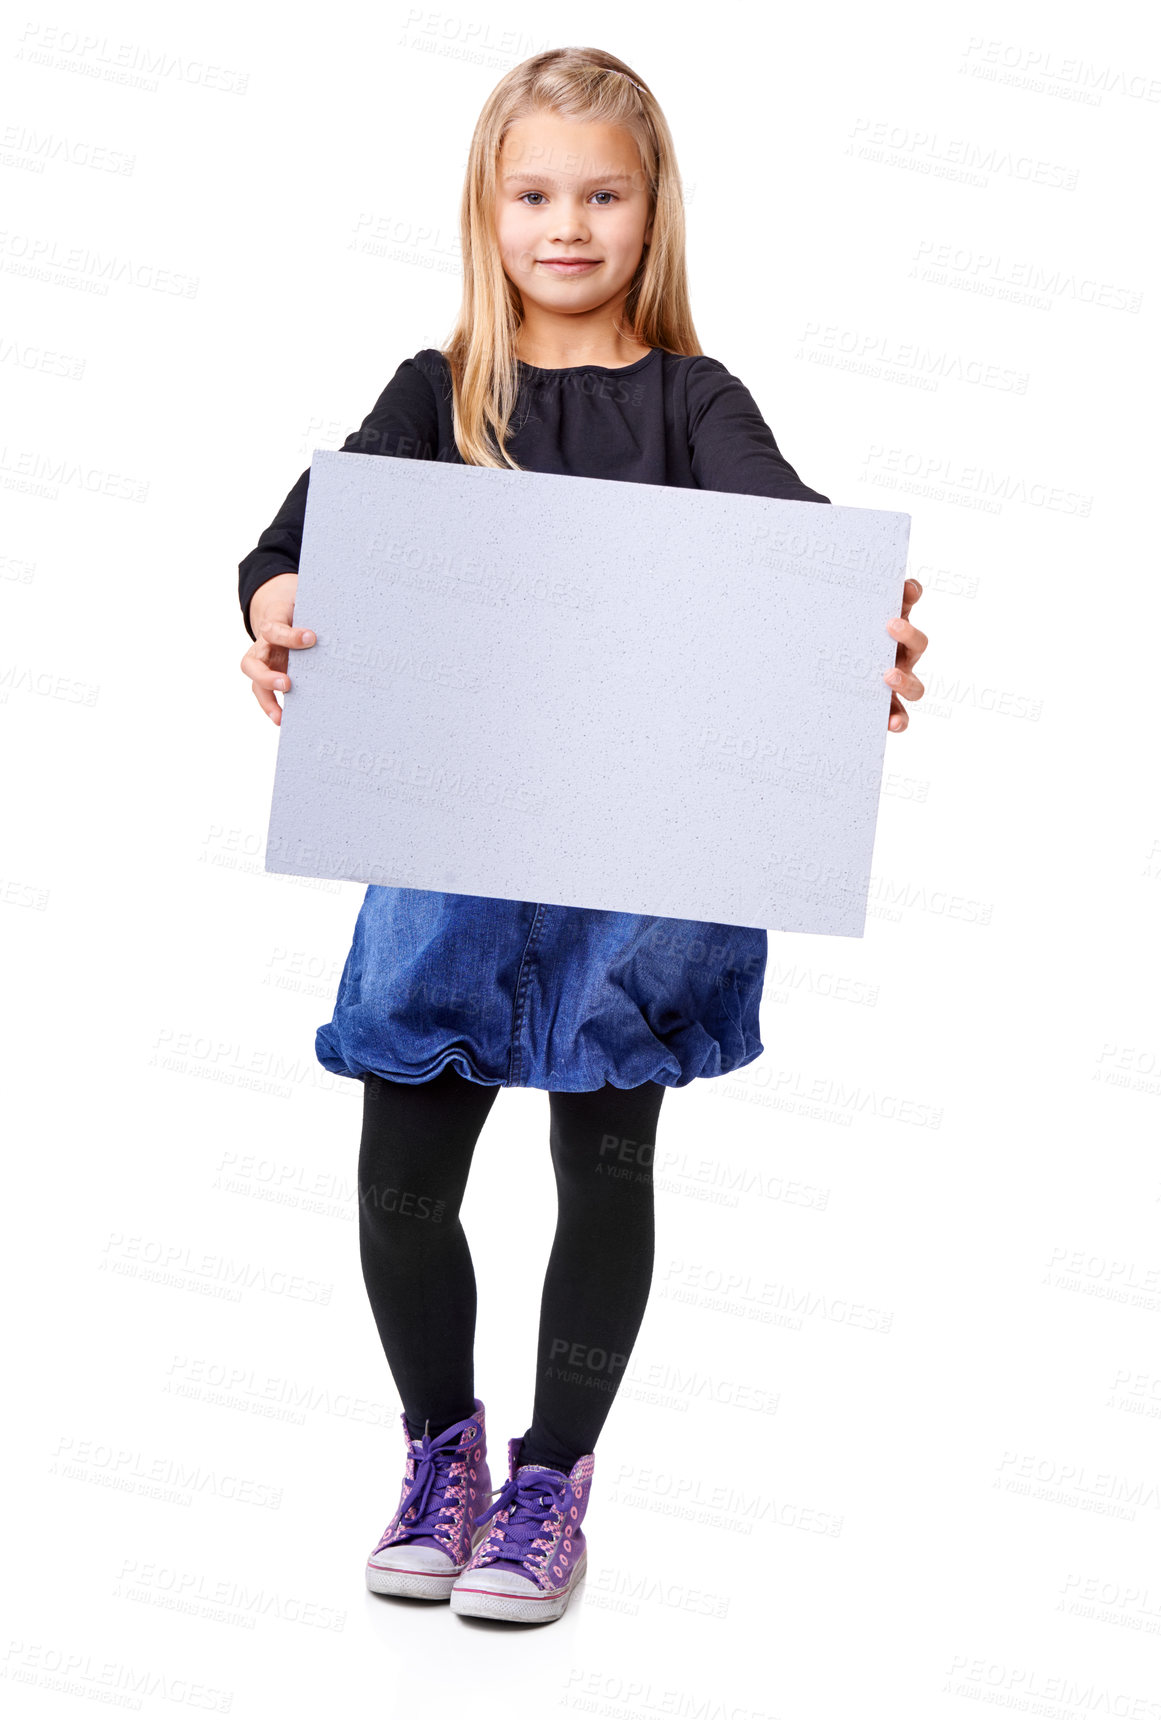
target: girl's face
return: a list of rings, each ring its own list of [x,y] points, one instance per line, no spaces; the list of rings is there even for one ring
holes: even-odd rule
[[[606,309],[613,314],[625,296],[652,230],[648,186],[633,138],[624,127],[574,120],[543,111],[513,123],[505,137],[496,173],[496,231],[505,273],[520,292],[526,315],[530,304],[549,315],[567,318]]]

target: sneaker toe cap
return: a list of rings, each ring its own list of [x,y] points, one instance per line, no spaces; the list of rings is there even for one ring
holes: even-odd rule
[[[543,1592],[530,1577],[509,1566],[485,1565],[465,1571],[459,1582],[460,1587],[469,1588],[474,1591],[507,1596],[540,1596]]]
[[[436,1547],[403,1543],[388,1546],[373,1553],[368,1560],[368,1569],[419,1573],[437,1575],[449,1575],[459,1568],[446,1552]]]

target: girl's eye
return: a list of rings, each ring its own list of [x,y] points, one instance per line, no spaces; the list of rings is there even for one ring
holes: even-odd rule
[[[530,191],[519,195],[519,200],[523,201],[534,196],[541,199],[544,195],[538,191]],[[599,191],[591,195],[598,197],[616,199],[616,194],[609,191]],[[602,203],[599,207],[608,207],[608,203]],[[529,205],[533,207],[537,207],[540,205]]]

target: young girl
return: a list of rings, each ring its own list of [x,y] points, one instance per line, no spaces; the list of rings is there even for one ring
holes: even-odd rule
[[[317,1033],[316,1054],[326,1069],[364,1081],[364,1108],[358,1168],[361,1262],[372,1310],[401,1402],[407,1464],[396,1511],[367,1562],[367,1585],[377,1593],[452,1600],[452,1611],[523,1622],[560,1617],[587,1563],[583,1530],[597,1441],[638,1332],[650,1288],[654,1251],[652,1159],[663,1091],[740,1068],[760,1056],[759,1009],[767,946],[765,930],[421,890],[368,886],[330,1020]],[[654,96],[629,67],[602,50],[565,48],[536,55],[505,75],[487,101],[475,129],[462,201],[463,303],[448,345],[404,360],[344,450],[824,502],[789,466],[745,385],[699,347],[687,299],[682,192],[670,133]],[[507,1444],[508,1478],[493,1499],[482,1404],[473,1381],[476,1280],[459,1212],[476,1141],[501,1085],[546,1088],[559,1213],[542,1292],[532,1422]],[[239,567],[241,610],[254,643],[241,663],[261,708],[278,724],[289,651],[316,643],[293,615],[309,468]],[[912,670],[928,639],[905,619],[921,588],[909,580],[901,616],[884,622],[899,643],[889,726],[907,726],[898,695],[915,700],[924,691]],[[520,1248],[509,1249],[513,1294],[528,1295]],[[545,562],[568,556],[544,519]]]

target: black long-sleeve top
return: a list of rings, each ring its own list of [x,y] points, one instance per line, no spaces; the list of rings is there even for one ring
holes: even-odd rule
[[[721,362],[705,355],[683,356],[656,347],[642,359],[622,368],[589,364],[548,370],[519,362],[519,396],[507,443],[511,456],[526,470],[827,503],[830,498],[806,486],[784,457],[748,389]],[[348,436],[341,450],[463,463],[453,436],[451,378],[445,357],[438,349],[425,349],[401,363],[358,430]],[[298,571],[310,467],[299,476],[274,518],[239,565],[239,602],[250,637],[249,604],[256,587],[277,574]]]

